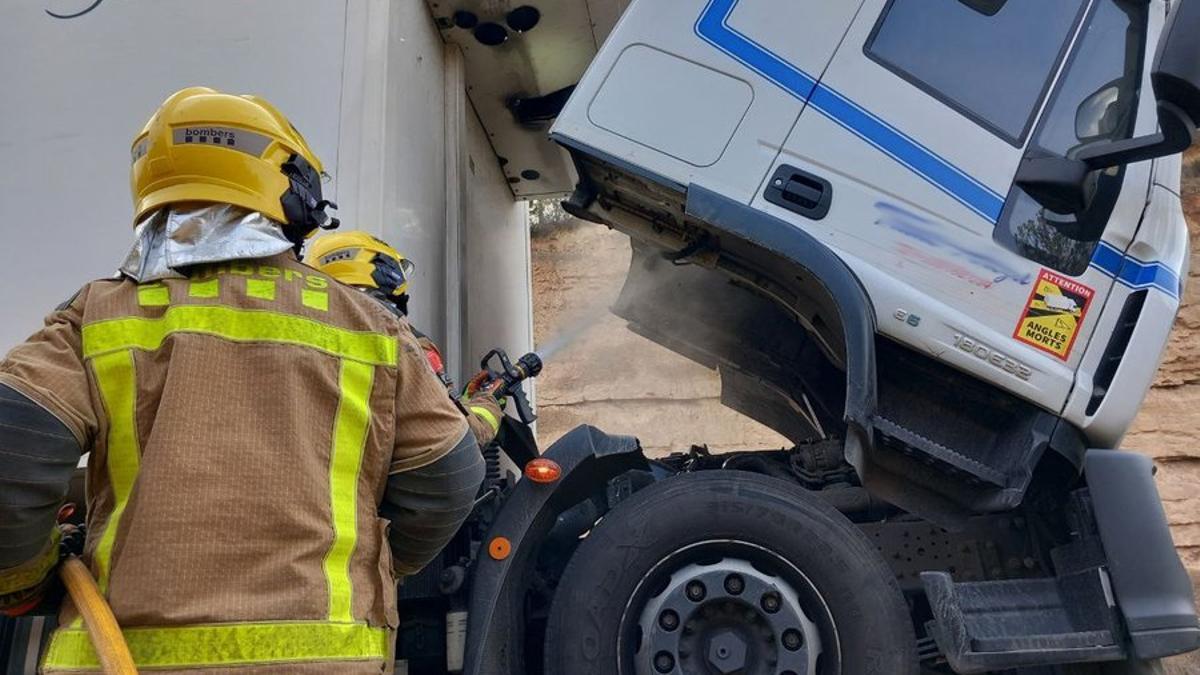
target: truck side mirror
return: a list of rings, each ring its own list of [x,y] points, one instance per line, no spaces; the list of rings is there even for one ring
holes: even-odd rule
[[[1084,212],[1091,200],[1087,177],[1092,172],[1115,166],[1176,154],[1190,147],[1200,119],[1200,42],[1193,37],[1200,33],[1200,0],[1177,0],[1159,41],[1151,72],[1151,79],[1157,102],[1159,132],[1148,136],[1118,141],[1104,141],[1082,146],[1071,158],[1030,156],[1023,160],[1015,178],[1015,183],[1050,211],[1063,214]],[[1104,103],[1108,88],[1102,88],[1082,103],[1076,118],[1076,134],[1086,140],[1088,114]]]

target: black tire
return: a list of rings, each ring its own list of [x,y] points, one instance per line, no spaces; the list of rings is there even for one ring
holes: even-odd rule
[[[708,547],[716,547],[722,565],[743,556],[770,555],[769,560],[752,560],[752,567],[764,570],[782,559],[782,574],[773,575],[796,586],[801,608],[818,632],[820,657],[814,675],[915,675],[918,671],[914,632],[908,608],[890,569],[864,535],[839,512],[792,483],[748,472],[711,471],[677,476],[640,491],[611,511],[583,540],[564,571],[552,608],[546,636],[545,675],[635,675],[632,648],[620,655],[618,646],[640,645],[647,621],[662,601],[648,596],[679,586],[679,575],[670,573],[694,551],[711,558],[699,565],[713,565]],[[694,650],[689,650],[669,673],[706,672],[694,664]],[[751,637],[768,634],[773,626],[756,625]],[[780,652],[780,646],[754,647]],[[757,655],[760,664],[774,657]],[[774,672],[773,667],[749,672]]]

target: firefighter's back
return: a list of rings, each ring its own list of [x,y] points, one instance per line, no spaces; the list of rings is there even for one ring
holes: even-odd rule
[[[393,461],[394,415],[378,413],[395,409],[398,350],[413,343],[398,339],[402,324],[371,299],[282,254],[268,259],[218,264],[194,270],[188,278],[138,284],[130,280],[94,282],[65,311],[78,314],[83,357],[98,415],[88,477],[92,529],[85,554],[136,654],[155,656],[143,666],[221,666],[312,662],[318,672],[334,661],[358,661],[364,671],[379,672],[396,618],[388,549],[376,508]],[[87,666],[94,657],[70,606],[46,656],[48,669]]]

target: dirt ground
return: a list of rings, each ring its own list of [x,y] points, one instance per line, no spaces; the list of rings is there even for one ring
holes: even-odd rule
[[[706,443],[713,450],[782,447],[788,442],[769,429],[720,405],[717,374],[629,331],[623,322],[605,310],[616,298],[629,263],[629,246],[626,236],[592,224],[575,222],[535,235],[533,240],[534,334],[540,347],[565,332],[579,334],[549,359],[537,386],[540,440],[544,447],[578,424],[591,423],[611,432],[636,435],[652,455],[687,449],[693,443]],[[1200,417],[1200,281],[1200,254],[1200,152],[1193,152],[1185,159],[1183,200],[1192,228],[1193,261],[1189,286],[1155,384],[1123,445],[1149,454],[1158,466],[1157,479],[1177,546],[1195,581],[1200,584]],[[1168,662],[1170,675],[1200,675],[1200,654]]]

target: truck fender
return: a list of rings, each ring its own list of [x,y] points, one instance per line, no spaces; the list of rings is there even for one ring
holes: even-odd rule
[[[877,403],[875,347],[875,311],[859,279],[834,251],[800,228],[699,185],[688,185],[685,208],[686,216],[719,229],[723,249],[748,249],[742,254],[759,262],[764,270],[773,269],[771,257],[778,260],[784,269],[803,271],[821,284],[837,308],[845,346],[846,394],[844,420],[847,425],[846,458],[863,476],[866,462],[865,456],[873,445],[873,422]],[[790,277],[779,275],[779,283],[787,284]]]
[[[471,675],[521,675],[526,672],[523,650],[525,637],[523,615],[524,597],[540,548],[560,514],[602,487],[612,478],[629,470],[648,467],[637,439],[629,436],[610,435],[584,424],[567,433],[542,455],[561,466],[561,477],[553,483],[538,483],[528,480],[519,481],[508,496],[485,540],[486,551],[479,554],[472,570],[464,673]],[[494,551],[490,545],[498,536],[507,539],[510,545]]]

